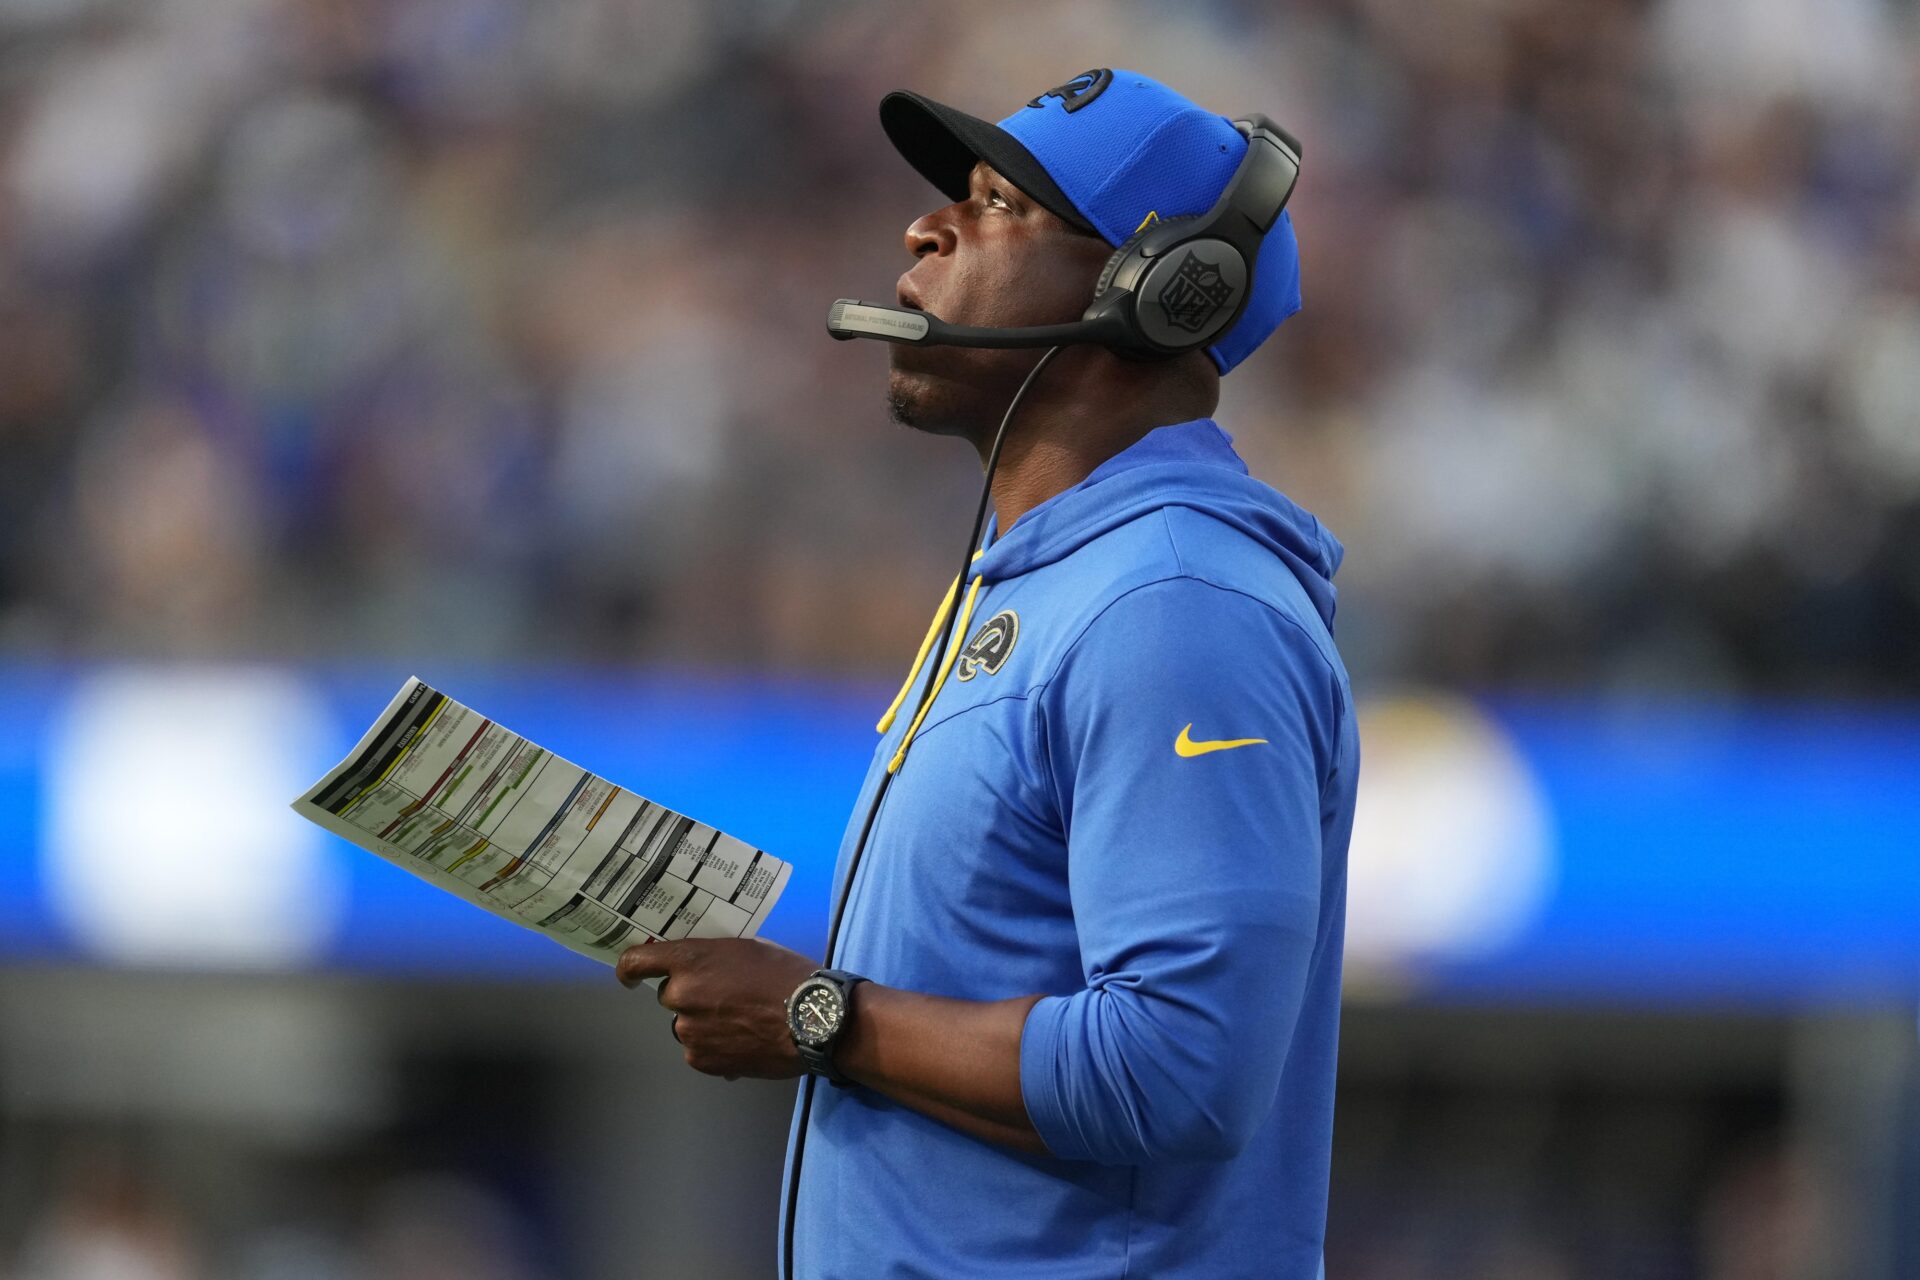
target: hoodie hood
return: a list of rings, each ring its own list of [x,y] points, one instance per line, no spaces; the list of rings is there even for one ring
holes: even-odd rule
[[[997,513],[989,517],[982,550],[971,570],[989,583],[1015,578],[1067,556],[1103,534],[1149,512],[1174,505],[1206,513],[1252,537],[1288,563],[1326,625],[1332,627],[1337,597],[1332,579],[1344,555],[1341,544],[1316,517],[1267,484],[1251,476],[1226,432],[1209,418],[1158,427],[1096,468],[1085,480],[1024,512],[1003,537],[997,534]]]

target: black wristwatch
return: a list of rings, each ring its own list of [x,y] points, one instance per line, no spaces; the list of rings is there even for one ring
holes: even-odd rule
[[[815,971],[795,989],[786,1002],[788,1025],[799,1055],[810,1071],[825,1077],[833,1084],[845,1086],[850,1082],[833,1065],[833,1051],[848,1025],[852,989],[866,978],[842,970],[820,969]]]

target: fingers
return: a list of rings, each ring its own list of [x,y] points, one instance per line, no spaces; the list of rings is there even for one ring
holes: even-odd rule
[[[633,988],[648,978],[669,976],[674,960],[675,943],[651,940],[647,943],[630,947],[621,954],[616,966],[617,975],[622,985]]]
[[[774,1038],[781,1046],[788,1044],[781,1002],[795,979],[782,970],[769,975],[764,964],[754,967],[761,954],[730,939],[686,939],[676,942],[657,940],[625,949],[616,962],[616,975],[629,988],[657,979],[656,1001],[672,1014],[668,1028],[689,1067],[704,1074],[735,1080],[748,1076],[778,1076],[783,1063],[777,1049],[770,1054],[763,1043],[771,1033],[756,1027],[743,1027],[742,1008],[770,1008],[779,1028]],[[795,957],[796,963],[810,965],[803,957]]]

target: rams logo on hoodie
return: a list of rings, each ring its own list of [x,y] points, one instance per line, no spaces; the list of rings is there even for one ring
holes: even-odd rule
[[[969,681],[982,669],[989,676],[998,672],[1011,652],[1018,635],[1018,617],[1013,610],[1003,610],[985,622],[963,648],[956,662],[957,680]]]

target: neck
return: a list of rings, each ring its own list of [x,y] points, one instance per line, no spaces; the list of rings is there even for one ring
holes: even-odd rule
[[[1150,366],[1128,366],[1108,355],[1091,361],[1073,360],[1074,353],[1063,353],[1040,377],[1010,424],[994,478],[992,494],[998,531],[1004,533],[1028,510],[1083,481],[1099,465],[1137,442],[1156,427],[1207,416],[1217,407],[1217,381],[1209,377],[1195,381],[1172,378]],[[985,467],[998,421],[972,437]]]

